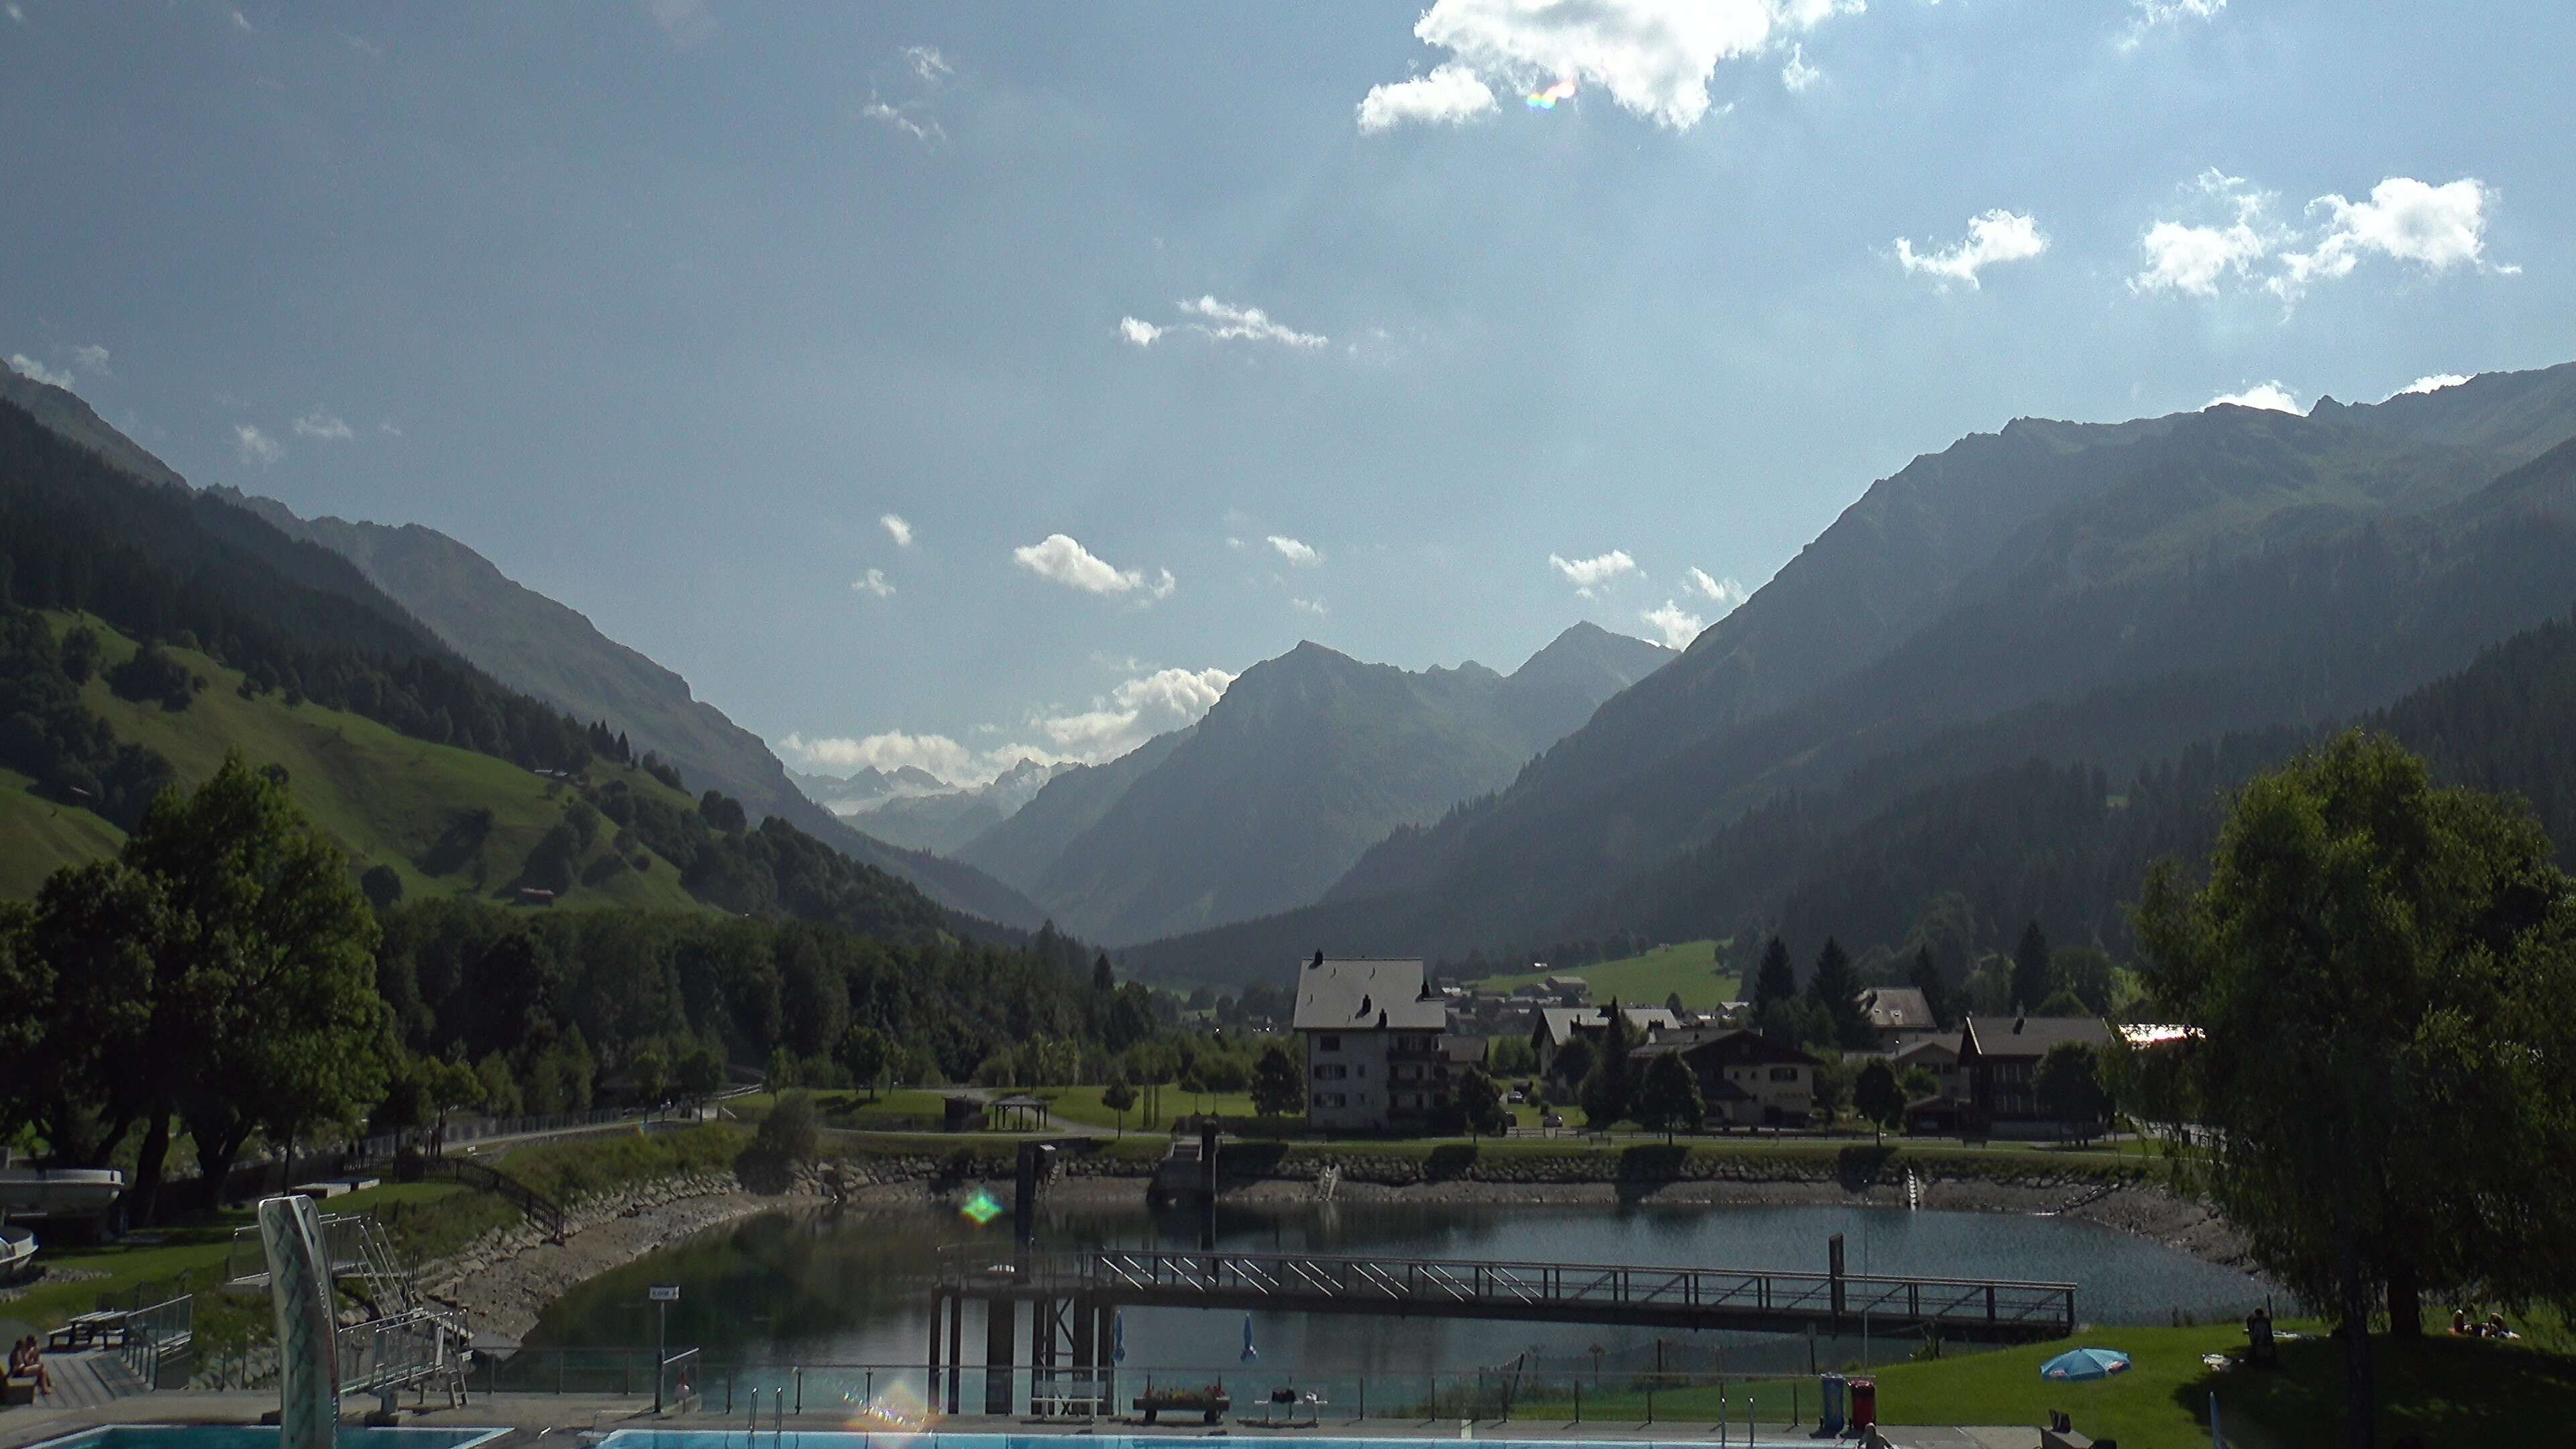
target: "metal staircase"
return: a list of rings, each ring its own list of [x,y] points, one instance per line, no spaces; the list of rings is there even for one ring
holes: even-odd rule
[[[341,1393],[388,1393],[403,1387],[450,1381],[461,1385],[471,1334],[462,1317],[418,1294],[415,1276],[376,1220],[364,1214],[330,1214],[320,1219],[333,1286],[366,1309],[365,1320],[341,1325],[336,1334]],[[228,1275],[230,1287],[266,1289],[269,1275],[264,1246],[256,1226],[237,1230],[230,1248]],[[244,1364],[243,1378],[272,1380],[274,1360],[259,1365]]]

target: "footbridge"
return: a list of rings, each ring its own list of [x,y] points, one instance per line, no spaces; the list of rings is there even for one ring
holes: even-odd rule
[[[1032,1368],[1107,1369],[1115,1310],[1128,1306],[1457,1318],[1775,1333],[1936,1333],[1949,1340],[2006,1343],[2060,1338],[2076,1331],[2076,1288],[2072,1283],[1846,1274],[1836,1239],[1827,1272],[1455,1260],[1378,1256],[1109,1249],[1054,1254],[968,1246],[944,1252],[934,1293],[929,1364],[946,1364],[962,1370],[964,1304],[984,1303],[987,1369],[1014,1364],[1020,1303],[1030,1304]],[[948,1392],[954,1409],[959,1374],[951,1373]]]

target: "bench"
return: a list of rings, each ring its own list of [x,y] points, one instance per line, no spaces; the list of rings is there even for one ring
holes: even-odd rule
[[[1231,1408],[1231,1399],[1225,1396],[1193,1396],[1186,1398],[1171,1397],[1139,1398],[1133,1401],[1133,1408],[1142,1413],[1144,1425],[1151,1426],[1158,1422],[1159,1413],[1166,1409],[1182,1412],[1203,1412],[1205,1424],[1213,1426],[1221,1423],[1221,1416]]]
[[[0,1382],[0,1407],[33,1406],[36,1394],[36,1379],[30,1375],[13,1375]]]

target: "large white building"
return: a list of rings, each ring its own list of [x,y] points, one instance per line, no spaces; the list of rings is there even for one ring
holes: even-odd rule
[[[1448,1105],[1450,1069],[1442,1044],[1447,1019],[1444,1001],[1427,991],[1423,963],[1418,959],[1328,959],[1320,952],[1300,969],[1295,994],[1294,1029],[1303,1035],[1306,1045],[1309,1124],[1325,1130],[1386,1130],[1425,1124]]]

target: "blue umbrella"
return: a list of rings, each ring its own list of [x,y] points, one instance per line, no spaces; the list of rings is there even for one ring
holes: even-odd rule
[[[1253,1323],[1251,1314],[1246,1312],[1243,1325],[1243,1345],[1241,1353],[1242,1361],[1248,1363],[1256,1361],[1259,1356],[1253,1340]]]
[[[2104,1379],[2127,1371],[2132,1367],[2130,1356],[2124,1352],[2110,1349],[2080,1348],[2060,1355],[2045,1362],[2039,1371],[2045,1380],[2072,1382]]]
[[[1122,1364],[1127,1356],[1124,1341],[1124,1319],[1123,1310],[1116,1313],[1114,1317],[1114,1342],[1113,1363]]]

